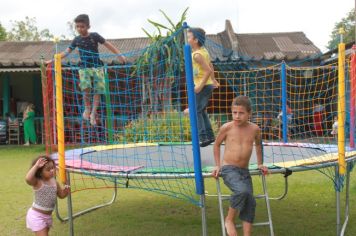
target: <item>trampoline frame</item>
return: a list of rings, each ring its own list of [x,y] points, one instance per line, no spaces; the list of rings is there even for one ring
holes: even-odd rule
[[[55,208],[56,216],[61,222],[69,222],[70,230],[70,235],[74,235],[74,227],[73,220],[77,217],[109,205],[113,204],[117,198],[118,194],[118,189],[117,180],[122,178],[127,180],[139,178],[152,179],[162,179],[163,176],[166,179],[175,179],[194,178],[195,173],[183,174],[176,173],[172,174],[152,174],[146,173],[142,174],[138,173],[124,173],[110,173],[109,177],[114,179],[113,184],[113,193],[111,198],[108,202],[93,206],[80,211],[73,214],[73,205],[71,193],[67,197],[68,216],[62,217],[59,212],[58,205],[57,203]],[[334,166],[336,177],[339,178],[338,171],[338,160],[330,162],[309,166],[298,166],[291,168],[269,169],[269,174],[284,174],[284,191],[279,197],[269,197],[267,189],[267,182],[264,176],[262,175],[262,185],[264,193],[265,194],[256,196],[258,198],[265,198],[267,208],[268,220],[267,222],[254,223],[254,226],[269,226],[270,230],[270,235],[274,236],[272,216],[272,211],[269,204],[269,200],[282,200],[288,195],[288,177],[294,172],[298,172],[310,170],[315,170]],[[345,202],[344,221],[341,226],[340,193],[335,187],[336,205],[336,236],[343,236],[345,233],[349,219],[349,196],[351,164],[356,161],[356,156],[353,156],[346,159],[347,169],[346,167],[345,183]],[[220,187],[219,180],[217,180],[216,187],[217,195],[211,195],[207,193],[200,196],[200,206],[202,210],[202,224],[203,232],[207,233],[205,201],[205,197],[218,197],[219,205],[219,212],[221,224],[222,235],[225,236],[224,216],[223,213],[222,200],[228,196],[226,195],[222,195]],[[66,168],[66,174],[68,183],[70,184],[70,173],[78,173],[92,175],[94,172],[96,176],[108,177],[108,175],[104,173],[96,171],[88,171],[70,168]],[[260,170],[250,170],[250,174],[253,176],[261,174]],[[212,178],[211,173],[203,172],[203,178]]]

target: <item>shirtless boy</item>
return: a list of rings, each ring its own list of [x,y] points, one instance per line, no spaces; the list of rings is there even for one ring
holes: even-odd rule
[[[248,169],[254,143],[255,143],[258,167],[263,174],[267,174],[267,168],[263,165],[262,152],[262,141],[259,127],[255,124],[248,121],[251,114],[251,103],[248,97],[244,96],[239,96],[233,100],[232,107],[232,115],[233,121],[224,124],[220,129],[214,145],[214,157],[216,166],[211,174],[216,178],[218,178],[220,171],[225,184],[232,192],[228,214],[225,220],[225,227],[229,236],[238,236],[235,224],[235,217],[238,213],[242,221],[243,229],[243,235],[247,236],[251,235],[252,224],[254,219],[256,203],[253,194],[252,180]],[[223,141],[225,142],[225,146],[222,168],[220,158],[220,146]]]

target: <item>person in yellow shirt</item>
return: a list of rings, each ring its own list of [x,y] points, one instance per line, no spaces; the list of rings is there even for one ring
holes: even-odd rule
[[[214,142],[215,138],[208,115],[206,109],[208,105],[209,100],[212,95],[213,89],[219,86],[218,82],[214,79],[214,68],[210,60],[210,56],[208,50],[204,47],[205,39],[205,31],[200,28],[189,28],[187,35],[188,42],[192,49],[192,56],[193,72],[196,97],[196,103],[197,115],[199,138],[201,147],[207,146]]]

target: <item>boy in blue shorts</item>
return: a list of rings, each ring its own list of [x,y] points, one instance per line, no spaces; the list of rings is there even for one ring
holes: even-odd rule
[[[98,43],[103,44],[108,49],[115,54],[120,54],[119,50],[109,42],[105,40],[102,36],[95,32],[89,32],[90,24],[89,16],[85,14],[80,14],[74,20],[76,29],[79,35],[74,38],[70,46],[65,51],[61,53],[61,58],[65,57],[77,47],[78,47],[81,61],[80,63],[79,76],[80,81],[79,86],[84,95],[85,110],[82,116],[86,120],[90,120],[91,125],[96,125],[97,111],[100,101],[100,95],[105,93],[105,80],[103,66],[103,62],[99,59]],[[92,87],[92,78],[93,80],[93,88],[94,92],[92,109],[91,106],[91,99],[90,94]],[[119,62],[125,63],[127,59],[123,56],[119,55]]]
[[[263,174],[267,174],[268,169],[263,165],[262,152],[262,143],[260,129],[256,124],[249,122],[249,118],[251,114],[251,104],[249,98],[245,96],[239,96],[233,100],[232,107],[232,115],[233,121],[224,124],[220,129],[214,144],[214,157],[216,166],[211,174],[217,179],[220,172],[225,184],[232,192],[228,214],[225,220],[225,227],[229,236],[237,236],[237,232],[235,226],[235,217],[238,213],[242,221],[243,229],[243,235],[247,236],[251,235],[252,224],[254,219],[256,203],[253,194],[252,180],[248,169],[253,147],[255,142],[258,167]],[[225,142],[222,167],[220,159],[220,146],[223,141]]]

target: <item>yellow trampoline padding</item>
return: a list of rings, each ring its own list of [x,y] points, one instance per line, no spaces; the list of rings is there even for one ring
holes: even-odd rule
[[[88,150],[102,151],[114,149],[132,148],[137,147],[144,147],[153,146],[157,146],[160,144],[156,143],[131,143],[127,144],[123,144],[107,145],[102,145],[85,148],[83,148],[83,150],[90,149]]]
[[[337,161],[338,159],[338,153],[328,153],[320,156],[316,156],[306,159],[291,161],[274,163],[274,165],[280,167],[285,168],[289,168],[299,166],[308,166],[312,165],[321,164],[327,162]],[[350,151],[345,153],[345,159],[355,156],[356,156],[356,151]]]

